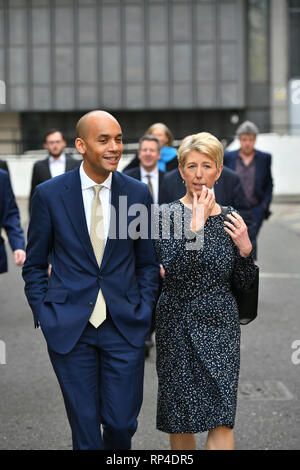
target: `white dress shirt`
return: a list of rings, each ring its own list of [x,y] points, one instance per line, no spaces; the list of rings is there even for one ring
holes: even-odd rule
[[[85,213],[86,220],[88,231],[90,234],[91,220],[92,208],[92,204],[94,196],[94,191],[92,188],[98,184],[88,177],[85,172],[83,168],[83,162],[82,162],[79,170],[81,182],[82,194]],[[103,218],[104,225],[105,245],[106,243],[109,231],[110,217],[111,191],[112,174],[111,172],[107,179],[101,184],[104,187],[100,190],[99,195],[102,206]]]
[[[64,153],[62,153],[57,159],[52,156],[49,157],[49,167],[52,178],[60,175],[65,173],[66,169],[66,157]]]
[[[150,172],[146,171],[140,164],[141,177],[141,181],[148,185],[148,179],[147,175],[151,176],[150,180],[152,185],[153,191],[153,202],[158,205],[159,187],[159,170],[157,166],[153,171]]]

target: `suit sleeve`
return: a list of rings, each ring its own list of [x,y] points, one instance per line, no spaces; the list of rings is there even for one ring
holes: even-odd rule
[[[3,220],[2,224],[6,231],[10,245],[13,251],[20,249],[25,250],[25,246],[24,235],[22,228],[21,228],[19,212],[15,199],[10,180],[8,175],[5,179],[4,202],[4,213]]]
[[[37,163],[35,163],[33,167],[31,183],[31,187],[29,199],[29,214],[31,210],[31,208],[32,198],[36,187],[38,184],[38,170]]]
[[[273,181],[271,171],[271,156],[270,154],[266,156],[267,160],[267,168],[266,179],[266,183],[264,191],[265,195],[264,197],[264,201],[267,211],[271,202],[273,189]]]
[[[28,241],[26,251],[26,260],[22,272],[23,278],[25,282],[25,293],[34,316],[35,326],[37,326],[39,309],[48,285],[48,256],[51,250],[53,238],[51,218],[49,212],[47,204],[39,188],[34,193],[32,203],[31,217],[28,230]]]

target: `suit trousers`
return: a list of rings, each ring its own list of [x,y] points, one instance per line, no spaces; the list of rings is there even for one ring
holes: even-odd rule
[[[88,323],[76,346],[66,355],[59,354],[48,348],[50,358],[61,388],[68,418],[72,430],[73,450],[109,450],[131,450],[131,439],[137,428],[137,418],[142,404],[144,369],[144,347],[138,348],[131,346],[115,327],[109,315],[106,320],[97,329]]]

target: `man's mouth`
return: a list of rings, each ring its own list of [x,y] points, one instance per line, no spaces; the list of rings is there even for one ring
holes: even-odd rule
[[[113,156],[104,156],[103,158],[107,161],[113,164],[118,162],[119,160],[119,156],[115,156],[115,155]]]

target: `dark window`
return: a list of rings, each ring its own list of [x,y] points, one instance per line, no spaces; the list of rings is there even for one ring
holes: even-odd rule
[[[289,59],[289,72],[290,78],[296,77],[300,77],[300,57],[299,53],[300,33],[300,0],[289,0],[289,52],[290,50]]]

